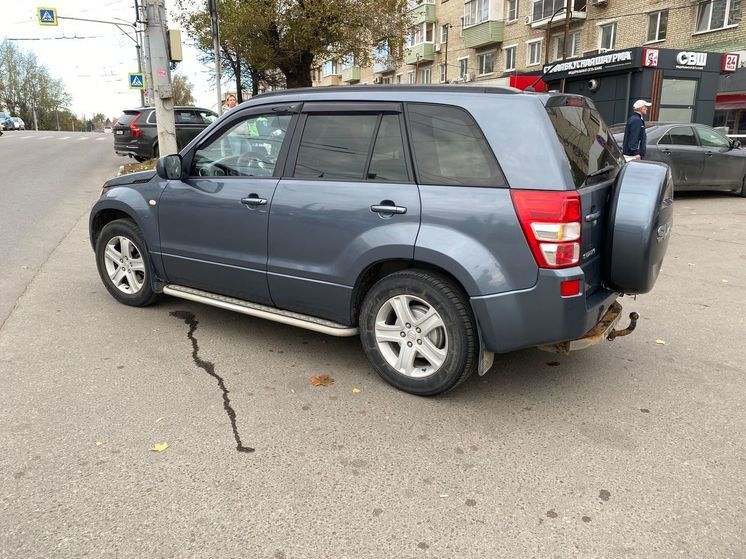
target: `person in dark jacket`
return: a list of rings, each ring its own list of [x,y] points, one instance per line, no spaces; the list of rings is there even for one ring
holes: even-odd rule
[[[647,110],[652,104],[641,99],[636,101],[633,105],[633,112],[626,124],[624,133],[623,144],[623,151],[624,155],[634,157],[634,159],[642,159],[646,153],[646,134],[644,120],[643,116],[647,115]]]

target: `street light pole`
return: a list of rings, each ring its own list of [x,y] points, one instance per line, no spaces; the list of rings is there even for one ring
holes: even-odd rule
[[[217,106],[217,111],[221,116],[223,112],[222,107],[221,77],[220,56],[219,33],[219,25],[217,5],[217,0],[208,0],[208,9],[210,14],[213,38],[214,56],[216,80]]]

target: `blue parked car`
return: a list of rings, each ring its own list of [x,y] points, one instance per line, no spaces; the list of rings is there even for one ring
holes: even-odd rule
[[[377,374],[395,387],[416,395],[435,395],[454,388],[475,372],[482,374],[491,367],[493,354],[537,346],[563,353],[632,331],[615,329],[622,313],[618,297],[652,290],[668,245],[673,214],[671,177],[667,165],[645,162],[627,163],[591,100],[574,95],[522,93],[514,89],[448,85],[300,89],[261,95],[222,116],[179,152],[159,159],[156,170],[108,180],[90,215],[90,235],[103,285],[120,303],[145,306],[166,294],[336,336],[358,336]]]

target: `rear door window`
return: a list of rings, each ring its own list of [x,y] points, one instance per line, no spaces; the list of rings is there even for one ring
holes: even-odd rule
[[[190,110],[175,110],[175,124],[197,124],[202,125],[203,121],[201,117],[194,111]]]
[[[128,126],[140,113],[136,111],[129,112],[125,112],[118,118],[117,124],[121,126]]]
[[[697,146],[697,141],[692,127],[688,126],[683,126],[679,127],[675,127],[668,131],[664,137],[665,141],[662,139],[661,143],[673,145]]]
[[[588,176],[609,166],[621,167],[623,156],[608,127],[597,110],[586,103],[582,98],[557,95],[549,98],[546,105],[547,112],[567,157],[576,188],[580,188],[586,184]]]
[[[471,116],[465,111],[455,107],[421,104],[409,104],[408,115],[419,183],[433,185],[459,185],[493,187],[506,185],[505,180],[489,147],[481,131]]]
[[[308,114],[301,140],[297,157],[294,174],[295,178],[316,178],[348,180],[363,180],[365,170],[379,117],[377,114]]]
[[[399,115],[382,115],[367,175],[368,180],[399,182],[407,182],[409,178],[405,156],[404,146]]]

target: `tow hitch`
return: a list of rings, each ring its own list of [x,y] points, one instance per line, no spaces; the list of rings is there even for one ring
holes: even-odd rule
[[[539,347],[540,350],[564,354],[568,354],[571,351],[583,349],[600,342],[605,339],[611,341],[618,337],[622,337],[628,335],[634,331],[639,318],[639,314],[635,312],[629,313],[630,323],[624,330],[616,330],[615,328],[621,318],[622,305],[615,301],[596,326],[581,338],[564,342]]]

